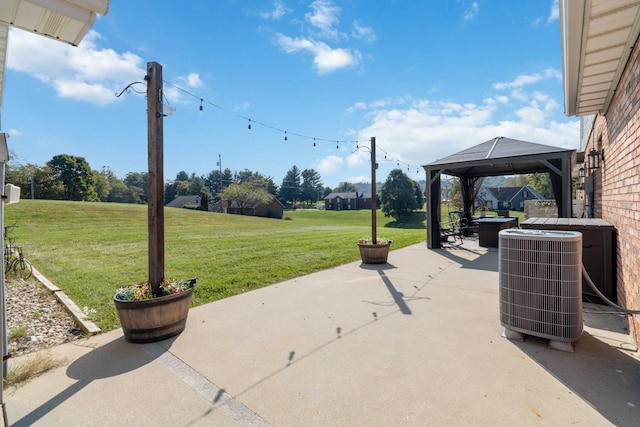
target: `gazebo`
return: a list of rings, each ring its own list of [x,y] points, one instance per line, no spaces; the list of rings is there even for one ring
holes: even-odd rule
[[[572,180],[572,167],[575,163],[576,151],[529,142],[502,137],[498,137],[423,166],[426,173],[427,227],[427,244],[429,248],[439,248],[441,244],[440,223],[441,207],[441,174],[460,177],[464,211],[463,215],[471,224],[473,205],[483,178],[490,176],[500,176],[537,173],[549,173],[558,210],[558,217],[567,218],[571,216],[572,204],[571,196]]]

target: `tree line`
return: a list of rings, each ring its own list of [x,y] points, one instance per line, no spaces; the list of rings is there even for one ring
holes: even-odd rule
[[[8,162],[5,181],[21,187],[21,198],[86,201],[98,202],[147,203],[147,172],[129,172],[122,180],[108,167],[104,167],[100,170],[93,170],[85,158],[66,154],[60,154],[55,156],[43,166],[32,164],[16,164]],[[286,173],[280,184],[276,184],[273,178],[256,171],[245,170],[233,172],[227,168],[223,170],[213,170],[204,175],[189,174],[183,170],[177,173],[175,178],[165,182],[165,204],[179,196],[190,195],[199,195],[213,202],[231,195],[235,200],[243,190],[260,191],[277,198],[284,204],[312,203],[322,200],[331,192],[356,191],[354,184],[344,182],[334,189],[323,185],[321,175],[313,169],[300,169],[294,165]]]
[[[5,181],[21,187],[21,198],[146,204],[147,200],[147,172],[130,172],[121,180],[108,166],[94,171],[85,158],[66,154],[55,156],[42,167],[32,163],[16,164],[10,161],[7,165]],[[204,176],[180,171],[175,178],[165,183],[165,204],[179,196],[190,195],[199,195],[205,202],[229,199],[236,201],[243,207],[259,201],[265,202],[275,197],[284,204],[292,206],[314,204],[333,192],[357,192],[355,183],[342,182],[335,188],[324,186],[320,174],[313,169],[300,170],[295,164],[286,173],[279,186],[272,177],[246,169],[235,173],[228,169],[211,171]],[[391,172],[381,188],[381,201],[385,214],[392,216],[401,215],[423,206],[424,201],[419,185],[398,169]]]

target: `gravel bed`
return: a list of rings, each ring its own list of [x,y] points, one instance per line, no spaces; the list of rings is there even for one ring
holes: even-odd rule
[[[5,285],[8,348],[9,356],[19,356],[80,338],[82,333],[75,321],[51,292],[33,278],[26,280],[13,278],[8,276]]]

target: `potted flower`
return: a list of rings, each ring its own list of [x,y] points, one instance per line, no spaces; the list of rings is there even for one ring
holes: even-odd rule
[[[385,239],[361,238],[358,242],[362,262],[365,264],[382,264],[387,262],[390,245],[393,240]]]
[[[184,280],[178,280],[170,278],[164,278],[155,296],[151,284],[144,282],[125,287],[119,288],[114,295],[114,303],[116,307],[125,338],[128,342],[137,343],[144,343],[162,340],[177,335],[184,330],[196,279]]]

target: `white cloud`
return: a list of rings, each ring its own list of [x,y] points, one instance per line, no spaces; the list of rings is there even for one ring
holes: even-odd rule
[[[10,136],[19,137],[23,135],[23,134],[20,130],[14,129],[13,128],[9,130],[8,133]]]
[[[474,19],[475,17],[479,12],[479,6],[477,2],[474,2],[469,5],[464,14],[463,18],[466,22],[467,21]]]
[[[358,52],[340,48],[332,48],[324,43],[310,39],[300,38],[292,38],[282,34],[276,34],[276,44],[287,53],[294,53],[304,51],[311,53],[314,57],[314,66],[320,74],[330,73],[342,68],[351,67],[359,63],[361,56]]]
[[[552,4],[551,10],[547,22],[551,23],[559,19],[559,9],[558,0],[554,0]]]
[[[343,166],[344,162],[343,158],[334,155],[330,155],[316,162],[315,168],[320,174],[325,175],[330,175],[335,173],[341,170]]]
[[[310,4],[311,12],[306,13],[304,17],[307,27],[307,33],[296,37],[292,37],[281,33],[275,34],[274,41],[282,50],[288,53],[308,52],[312,54],[314,67],[320,74],[330,73],[342,68],[353,67],[361,62],[362,56],[358,50],[350,47],[334,47],[322,40],[326,40],[334,43],[338,40],[342,41],[349,40],[349,35],[339,29],[339,16],[342,10],[330,0],[315,0]],[[372,28],[362,25],[356,20],[353,24],[351,35],[354,39],[362,39],[372,42],[377,38]]]
[[[356,103],[349,107],[348,107],[346,111],[349,113],[351,113],[355,112],[359,110],[362,110],[367,108],[367,104],[364,102],[356,102]]]
[[[412,99],[409,95],[404,97],[388,98],[383,98],[368,102],[359,101],[354,104],[346,109],[346,113],[353,113],[360,110],[369,109],[375,110],[387,107],[391,105],[401,105],[408,101]]]
[[[190,73],[187,77],[181,77],[177,78],[186,82],[187,86],[191,88],[199,88],[203,85],[202,81],[201,81],[198,73]]]
[[[312,8],[312,12],[305,14],[305,18],[311,25],[320,30],[322,36],[333,38],[337,36],[337,30],[333,27],[339,23],[338,15],[340,14],[340,8],[333,5],[330,1],[324,0],[316,0],[309,6]]]
[[[516,77],[517,78],[510,82],[498,82],[493,85],[494,89],[502,90],[503,89],[509,89],[520,88],[529,85],[537,83],[543,80],[550,79],[561,79],[562,75],[560,71],[550,68],[541,73],[527,74],[522,74]]]
[[[164,84],[163,91],[164,95],[169,104],[186,104],[193,101],[193,97],[186,94],[184,90],[196,89],[203,86],[203,82],[201,81],[198,73],[191,73],[185,76],[179,76],[175,78],[175,85],[169,84]]]
[[[114,95],[131,82],[142,81],[146,73],[142,58],[130,52],[118,53],[112,49],[104,49],[97,46],[101,37],[96,31],[91,30],[77,48],[28,32],[11,28],[7,57],[7,65],[9,69],[29,74],[54,88],[59,96],[102,105],[108,104],[118,100]]]
[[[270,19],[277,20],[281,18],[292,11],[292,10],[284,6],[283,2],[279,0],[276,0],[271,11],[258,13],[263,19]]]
[[[370,152],[361,150],[358,150],[347,156],[346,161],[347,165],[352,168],[363,166],[370,163]]]
[[[479,104],[434,101],[427,99],[416,99],[407,107],[391,106],[373,109],[370,104],[355,104],[361,109],[364,105],[373,111],[364,115],[370,118],[370,124],[358,132],[357,139],[362,140],[375,136],[379,148],[378,159],[382,162],[380,152],[385,151],[393,158],[391,164],[396,161],[416,167],[434,161],[498,136],[506,137],[566,148],[576,148],[579,143],[579,120],[566,118],[562,113],[560,103],[550,95],[539,91],[526,92],[519,86],[509,98],[503,95],[488,97]],[[357,166],[357,163],[347,162],[347,166]]]
[[[346,182],[353,183],[370,183],[371,181],[371,177],[361,175],[359,176],[355,176],[347,178]]]
[[[358,21],[354,21],[353,25],[352,36],[357,39],[363,39],[369,42],[375,41],[377,37],[375,33],[372,28],[366,26],[360,25]]]
[[[579,145],[580,122],[574,118],[567,118],[562,111],[562,103],[548,92],[540,90],[549,86],[547,80],[558,78],[556,70],[550,69],[538,74],[524,73],[510,82],[494,85],[494,92],[478,103],[443,102],[430,99],[416,99],[409,96],[380,98],[370,101],[358,101],[346,109],[347,113],[358,113],[369,123],[365,127],[348,132],[351,138],[360,141],[367,141],[374,136],[378,147],[379,178],[398,166],[415,179],[423,179],[421,166],[496,137],[501,136],[558,147],[574,149]],[[366,150],[352,151],[356,148],[354,143],[352,147],[340,146],[341,152],[331,158],[332,168],[326,168],[323,176],[341,169],[341,174],[351,170],[350,182],[369,182],[371,178],[367,174],[370,164],[370,154]],[[510,91],[504,95],[504,88]],[[366,142],[360,146],[369,146]],[[559,81],[552,84],[559,86]]]
[[[510,94],[511,98],[522,102],[527,102],[529,98],[527,93],[522,90],[523,89],[518,88],[510,92]]]

